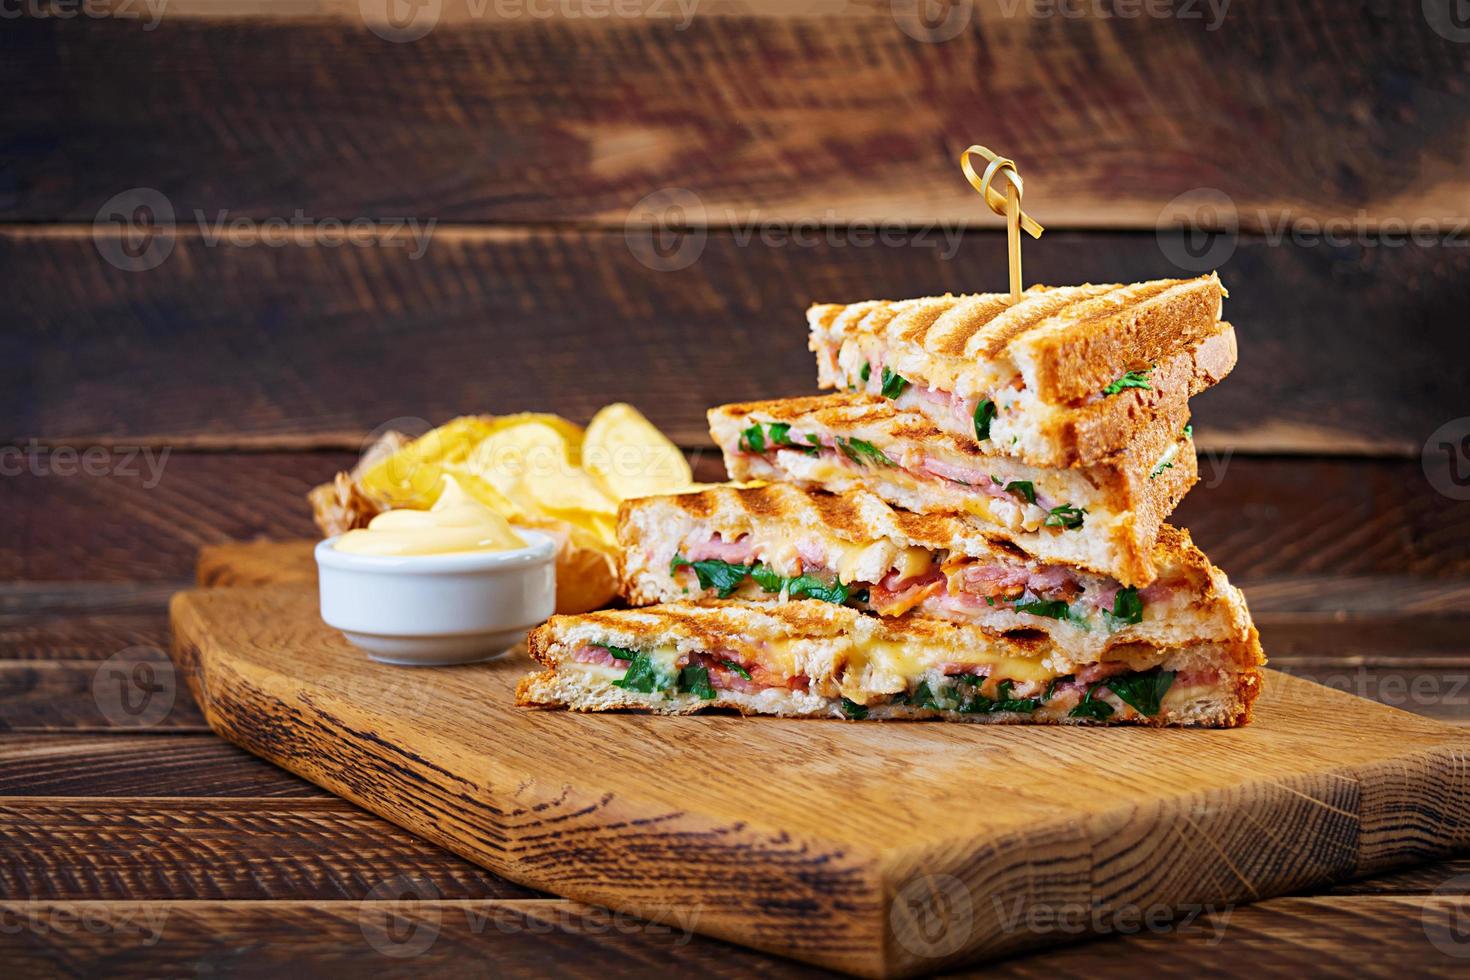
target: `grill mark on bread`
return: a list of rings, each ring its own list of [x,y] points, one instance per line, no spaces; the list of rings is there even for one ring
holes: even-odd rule
[[[1110,285],[1086,285],[1023,296],[1022,301],[999,315],[989,322],[977,325],[963,348],[956,353],[968,357],[995,358],[1005,353],[1016,339],[1056,318],[1064,316],[1069,309],[1100,292],[1118,288]]]
[[[971,336],[994,318],[1008,310],[1012,305],[1009,296],[992,295],[965,296],[936,319],[922,337],[914,337],[923,349],[931,353],[957,356],[962,355]]]
[[[901,312],[889,326],[889,332],[901,342],[906,343],[922,344],[922,339],[932,328],[936,321],[962,299],[947,295],[943,297],[933,297],[910,301],[910,305]]]
[[[1194,297],[1217,296],[1219,287],[1214,275],[1185,280],[1174,279],[1132,284],[1088,284],[1065,287],[1032,286],[1017,304],[1006,294],[947,295],[900,301],[863,301],[845,307],[833,304],[815,304],[808,312],[809,323],[839,336],[876,335],[893,344],[915,344],[931,355],[950,358],[981,357],[994,360],[1008,354],[1016,344],[1049,336],[1064,337],[1116,316],[1126,316],[1140,306],[1174,293],[1173,302],[1188,305]]]

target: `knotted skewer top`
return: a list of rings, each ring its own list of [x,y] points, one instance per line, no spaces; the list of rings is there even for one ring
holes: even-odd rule
[[[1007,218],[1010,282],[1012,298],[1019,300],[1021,292],[1021,264],[1019,231],[1023,229],[1034,238],[1040,238],[1044,228],[1022,210],[1023,182],[1012,160],[1000,156],[984,146],[972,145],[961,153],[960,162],[966,177],[991,210]],[[981,174],[977,174],[970,161],[971,154],[983,156],[990,162]],[[994,186],[996,178],[1004,178],[1006,186],[1004,195]]]

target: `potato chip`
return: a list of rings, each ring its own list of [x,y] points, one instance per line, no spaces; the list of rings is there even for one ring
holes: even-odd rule
[[[444,465],[461,462],[490,429],[486,418],[474,416],[463,416],[432,430],[368,469],[357,481],[365,495],[383,506],[425,508],[432,506],[440,491]]]
[[[684,491],[692,484],[692,475],[684,454],[636,409],[626,403],[615,403],[601,409],[588,425],[582,447],[582,465],[595,477],[610,496],[618,500],[647,495]]]
[[[381,507],[429,509],[438,498],[449,476],[469,495],[517,525],[546,531],[557,538],[558,613],[580,612],[603,606],[613,597],[617,583],[616,509],[619,502],[630,497],[691,489],[693,479],[683,454],[632,406],[614,403],[599,411],[586,430],[559,416],[543,413],[458,417],[408,444],[367,469],[357,480],[361,491]]]
[[[464,464],[466,471],[479,475],[523,509],[534,514],[561,517],[586,513],[613,515],[617,504],[573,460],[572,448],[565,436],[564,429],[533,418],[500,427],[476,446]]]

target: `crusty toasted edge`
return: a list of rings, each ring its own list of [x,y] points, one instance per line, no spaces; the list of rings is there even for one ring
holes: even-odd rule
[[[717,709],[733,710],[745,716],[763,716],[854,720],[843,711],[841,699],[773,689],[750,693],[721,689],[711,701],[689,694],[666,696],[627,691],[583,674],[550,670],[524,676],[516,687],[516,704],[521,707],[543,709],[568,709],[584,713],[626,710],[646,711],[662,715],[690,715]],[[1123,720],[1099,720],[1061,716],[1040,718],[1024,713],[968,714],[892,704],[869,706],[863,721],[906,721],[935,720],[989,724],[1047,724],[1051,725],[1231,728],[1248,724],[1263,683],[1263,672],[1257,667],[1228,674],[1228,684],[1216,698],[1193,702],[1183,711],[1171,708],[1149,718],[1136,717]]]
[[[1073,408],[1057,411],[1044,425],[1046,436],[1054,451],[1048,456],[1027,455],[1025,461],[1044,466],[1095,466],[1124,449],[1135,435],[1157,422],[1160,416],[1171,417],[1179,416],[1188,398],[1216,384],[1231,372],[1236,362],[1236,342],[1233,328],[1229,323],[1190,350],[1160,364],[1150,375],[1156,383],[1151,390],[1132,389]]]
[[[1224,292],[1217,274],[1179,282],[1167,290],[1140,303],[1087,318],[1066,320],[1021,336],[1009,352],[1037,395],[1048,402],[1066,402],[1084,398],[1117,378],[1124,371],[1157,363],[1181,349],[1193,346],[1213,332],[1219,320]]]

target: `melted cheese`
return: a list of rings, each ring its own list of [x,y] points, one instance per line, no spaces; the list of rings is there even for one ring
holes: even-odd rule
[[[927,549],[915,546],[899,547],[887,540],[883,540],[853,543],[830,537],[826,542],[829,559],[835,554],[836,558],[832,563],[841,582],[848,583],[863,578],[860,569],[864,566],[881,568],[885,571],[896,571],[903,580],[926,572],[933,562],[933,554]]]
[[[967,656],[954,653],[955,661],[938,659],[932,649],[920,643],[878,639],[863,640],[849,636],[825,640],[775,639],[746,652],[772,675],[784,678],[802,673],[813,651],[841,645],[831,662],[823,654],[824,669],[821,675],[811,677],[814,692],[831,681],[829,662],[846,663],[839,687],[841,694],[861,703],[874,697],[909,690],[946,663],[958,663],[977,668],[987,668],[990,679],[1045,683],[1058,675],[1037,659],[1007,655],[1001,652],[979,651]],[[650,659],[666,690],[674,686],[680,655],[674,646],[659,646],[641,651]],[[610,681],[620,679],[627,672],[624,667],[568,662],[563,666],[580,668]]]

